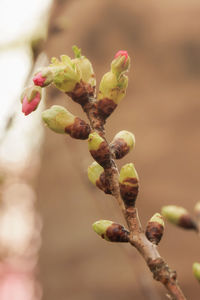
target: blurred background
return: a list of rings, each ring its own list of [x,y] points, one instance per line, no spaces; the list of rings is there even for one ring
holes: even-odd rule
[[[142,224],[145,226],[149,218],[165,204],[174,204],[183,206],[192,212],[195,204],[200,198],[200,141],[200,101],[200,91],[199,87],[200,73],[200,0],[170,0],[166,1],[148,0],[123,1],[117,0],[36,0],[32,1],[18,0],[0,0],[0,80],[1,84],[0,137],[0,300],[67,300],[92,300],[111,299],[166,300],[164,287],[154,281],[144,262],[135,249],[127,245],[110,244],[102,240],[93,232],[91,224],[98,219],[109,219],[124,224],[122,216],[114,199],[92,186],[88,181],[86,171],[88,166],[92,161],[87,148],[87,142],[74,140],[67,136],[57,135],[44,127],[41,121],[41,111],[53,104],[64,105],[75,114],[85,119],[80,107],[63,94],[50,87],[43,96],[45,101],[40,104],[37,111],[26,117],[21,113],[20,95],[24,85],[28,84],[34,71],[41,66],[46,65],[51,57],[66,54],[72,56],[72,45],[78,45],[84,54],[92,61],[98,83],[105,72],[109,70],[111,61],[118,50],[127,50],[131,58],[131,69],[129,73],[129,85],[126,97],[107,122],[106,127],[108,141],[120,130],[127,129],[136,135],[136,149],[118,163],[119,167],[128,162],[134,162],[140,177],[140,191],[137,203]],[[161,254],[173,269],[177,271],[179,281],[188,299],[199,300],[199,285],[192,275],[192,263],[200,260],[200,238],[194,233],[181,230],[166,223],[165,233],[159,248]]]

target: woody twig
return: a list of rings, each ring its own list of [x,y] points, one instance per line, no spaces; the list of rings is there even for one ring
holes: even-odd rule
[[[38,71],[33,79],[34,85],[28,88],[22,96],[22,110],[27,115],[37,108],[40,100],[41,88],[54,84],[56,88],[67,94],[74,101],[81,105],[89,120],[89,124],[72,114],[65,108],[61,106],[55,105],[43,112],[42,117],[47,126],[56,133],[69,134],[71,137],[79,139],[87,139],[90,154],[95,160],[88,169],[88,179],[106,194],[111,194],[117,201],[126,221],[128,229],[125,229],[121,224],[106,220],[101,220],[94,223],[93,226],[94,231],[104,239],[111,242],[125,242],[136,248],[142,256],[153,275],[154,279],[158,281],[164,285],[172,300],[186,300],[186,299],[178,284],[176,272],[170,269],[157,250],[157,246],[160,241],[163,234],[164,224],[162,216],[157,213],[151,218],[147,225],[145,232],[143,231],[135,204],[139,189],[139,178],[133,163],[125,164],[119,172],[114,160],[123,158],[135,145],[135,138],[133,134],[125,130],[119,132],[110,143],[106,140],[104,126],[107,119],[117,107],[125,95],[128,84],[128,78],[126,74],[130,66],[130,59],[126,51],[119,51],[112,62],[110,71],[105,74],[101,80],[97,97],[95,92],[96,82],[91,62],[84,56],[83,57],[80,50],[75,46],[73,47],[75,58],[73,59],[65,55],[61,56],[61,60],[54,58],[49,66]]]

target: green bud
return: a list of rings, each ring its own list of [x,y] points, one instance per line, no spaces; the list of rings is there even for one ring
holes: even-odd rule
[[[56,87],[60,90],[64,92],[72,92],[74,89],[77,83],[79,83],[81,79],[81,71],[77,64],[74,64],[76,63],[72,61],[70,57],[66,55],[62,55],[61,57],[61,61],[60,61],[56,58],[52,58],[51,62],[50,67],[52,67],[54,71],[53,81]]]
[[[111,226],[114,222],[107,220],[100,220],[98,221],[97,221],[92,225],[93,229],[95,232],[106,240],[109,241],[109,239],[106,234],[107,229]]]
[[[162,215],[158,213],[155,213],[151,218],[149,222],[154,222],[158,223],[162,226],[164,227],[164,221]]]
[[[155,213],[149,221],[146,228],[145,234],[148,240],[153,243],[153,244],[158,245],[163,235],[164,229],[164,223],[163,218],[159,213]]]
[[[100,100],[106,98],[112,100],[115,104],[119,104],[122,99],[124,98],[128,84],[128,77],[124,75],[120,76],[119,80],[116,75],[111,71],[104,75],[100,83],[98,96],[98,100]]]
[[[114,154],[116,159],[120,159],[126,155],[135,145],[135,139],[134,135],[131,132],[124,130],[116,134],[113,140],[110,145],[111,148],[113,153]]]
[[[91,183],[93,183],[95,186],[98,179],[99,180],[101,175],[104,171],[103,167],[98,164],[97,162],[93,162],[88,168],[88,177]]]
[[[194,263],[193,264],[193,273],[197,280],[200,281],[200,263],[196,262]]]
[[[139,178],[136,170],[133,163],[128,163],[122,167],[120,171],[119,182],[126,185],[133,186],[137,185],[138,183]]]
[[[131,149],[135,146],[135,137],[131,132],[124,130],[123,130],[119,132],[115,135],[114,140],[121,139],[122,139],[126,142],[127,146]]]
[[[93,87],[97,86],[96,85],[96,82],[92,65],[90,61],[86,57],[81,55],[81,49],[80,49],[76,46],[74,46],[72,47],[76,58],[71,61],[80,69],[81,73],[81,79],[84,83],[88,83],[89,84]]]
[[[135,202],[138,194],[139,188],[138,180],[139,182],[139,180],[137,172],[133,164],[132,163],[128,163],[121,168],[119,179],[120,187],[120,193],[126,207],[126,208],[135,206]]]
[[[88,143],[89,151],[91,151],[95,150],[95,151],[99,149],[102,142],[104,142],[104,140],[97,132],[93,132],[91,133],[90,134],[88,139]]]
[[[177,225],[178,225],[182,216],[188,215],[188,211],[184,208],[179,206],[171,205],[167,206],[162,207],[161,212],[162,215],[170,222]]]
[[[67,127],[72,125],[74,122],[76,117],[63,107],[58,105],[54,105],[49,109],[45,110],[42,114],[42,118],[43,120],[50,129],[58,133],[65,133]]]
[[[171,205],[169,206],[164,206],[161,211],[162,215],[170,222],[183,228],[189,230],[193,230],[198,231],[198,227],[196,223],[186,209],[182,207]]]
[[[55,105],[48,109],[42,113],[42,117],[44,121],[50,129],[58,133],[64,133],[69,134],[72,138],[84,140],[87,139],[89,135],[91,130],[89,125],[84,121],[70,113],[68,110],[61,106]]]
[[[96,222],[92,225],[94,230],[94,231],[104,239],[111,242],[128,242],[129,240],[129,233],[122,225],[115,223],[111,221],[105,220],[101,220]]]

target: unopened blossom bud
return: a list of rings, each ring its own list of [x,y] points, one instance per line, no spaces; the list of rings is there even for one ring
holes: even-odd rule
[[[163,218],[159,213],[155,213],[149,221],[147,225],[145,234],[149,241],[150,241],[154,244],[158,245],[163,235],[164,229],[164,223]]]
[[[128,163],[121,168],[120,173],[119,180],[120,186],[120,190],[121,196],[124,202],[126,207],[131,207],[135,206],[135,202],[138,194],[139,186],[139,180],[138,175],[133,163]]]
[[[128,78],[127,76],[122,74],[118,79],[117,75],[110,71],[104,75],[100,83],[98,97],[97,101],[98,99],[97,105],[99,113],[100,114],[102,118],[106,119],[115,109],[122,99],[124,98],[128,84]]]
[[[84,83],[88,83],[89,84],[93,87],[97,86],[96,85],[96,82],[94,73],[92,65],[89,59],[88,59],[84,56],[82,56],[81,51],[77,46],[73,46],[72,48],[74,52],[75,57],[76,58],[72,60],[79,68],[81,72],[81,79]]]
[[[200,281],[200,263],[196,262],[193,264],[193,273],[197,280]]]
[[[92,226],[95,232],[99,235],[104,239],[111,242],[128,242],[129,240],[129,232],[121,225],[108,220],[100,220],[96,222],[92,225]]]
[[[72,61],[70,57],[66,55],[62,55],[60,61],[56,58],[52,58],[51,61],[50,67],[52,68],[53,72],[53,82],[58,89],[64,92],[72,92],[77,84],[80,82],[81,78],[81,72],[77,65]]]
[[[111,166],[110,156],[109,147],[105,140],[96,132],[91,132],[88,139],[88,144],[89,150],[92,156],[104,169],[106,168],[110,168]]]
[[[55,105],[49,109],[45,110],[42,114],[43,121],[44,121],[49,128],[57,133],[65,133],[76,139],[81,139],[83,140],[88,138],[90,131],[90,126],[84,121],[70,113],[68,110],[61,106]]]
[[[41,70],[42,71],[37,72],[33,78],[33,81],[36,86],[45,87],[52,83],[53,81],[54,74],[53,70],[54,69],[50,67],[46,67]]]
[[[31,86],[27,88],[23,91],[21,98],[22,106],[22,112],[26,115],[27,115],[36,110],[40,102],[42,93],[41,88],[42,87]]]
[[[197,230],[197,226],[195,222],[191,216],[185,208],[178,206],[172,205],[168,205],[170,206],[166,206],[162,207],[161,213],[167,220],[168,221],[172,223],[185,229]]]
[[[98,164],[97,162],[93,162],[88,168],[88,177],[91,183],[92,183],[102,190],[107,194],[111,194],[111,192],[109,188],[109,184],[106,180],[104,171],[103,167]]]
[[[200,218],[200,202],[197,202],[194,208],[195,213],[198,218]]]
[[[135,145],[135,139],[134,135],[131,132],[124,130],[116,134],[113,140],[110,145],[110,147],[116,159],[120,159],[124,157]]]
[[[130,58],[127,51],[126,51],[121,50],[116,53],[115,58],[112,62],[111,64],[111,68],[112,72],[118,76],[123,73],[127,71],[129,71],[128,70],[130,66]]]

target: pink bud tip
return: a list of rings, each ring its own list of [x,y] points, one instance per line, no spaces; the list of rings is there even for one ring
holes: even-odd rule
[[[46,78],[42,76],[42,73],[40,72],[38,73],[34,76],[33,81],[36,86],[40,86],[43,87],[44,85],[45,80],[46,82]]]
[[[41,99],[41,96],[39,92],[37,92],[35,98],[32,99],[31,102],[28,102],[27,96],[24,97],[22,104],[22,112],[26,115],[30,114],[30,113],[36,109]]]
[[[128,52],[123,50],[120,50],[116,53],[115,58],[116,58],[120,56],[125,56],[125,61],[124,62],[125,64],[128,58]]]

